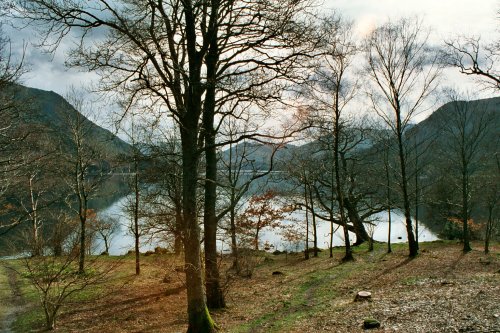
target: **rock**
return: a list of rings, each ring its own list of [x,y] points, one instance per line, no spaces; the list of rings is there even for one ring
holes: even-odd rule
[[[167,254],[168,252],[169,251],[165,248],[161,247],[155,247],[154,252],[156,254]]]
[[[354,300],[355,302],[362,301],[370,301],[371,299],[371,292],[365,291],[359,291],[356,295]]]
[[[375,319],[371,318],[366,318],[365,320],[364,318],[363,328],[365,329],[369,329],[380,328],[381,325],[379,321]]]

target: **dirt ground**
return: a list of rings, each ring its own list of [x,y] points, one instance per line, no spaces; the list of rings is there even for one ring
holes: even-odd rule
[[[472,253],[463,254],[458,243],[438,243],[421,244],[421,253],[416,259],[408,260],[406,248],[398,247],[392,254],[386,254],[384,244],[379,244],[372,254],[361,248],[355,254],[356,262],[340,264],[340,249],[331,260],[326,253],[306,261],[298,254],[286,255],[261,254],[248,260],[257,265],[251,278],[238,277],[228,273],[223,277],[227,282],[227,309],[211,312],[221,332],[291,332],[361,332],[364,318],[374,318],[380,321],[381,327],[373,332],[500,332],[500,249],[497,245],[488,257],[479,251],[480,243]],[[166,256],[153,256],[143,260],[141,277],[133,277],[133,260],[125,259],[120,268],[123,276],[111,282],[100,298],[68,306],[60,318],[57,332],[160,332],[173,333],[186,331],[186,294],[182,274],[174,269],[179,263]],[[355,294],[361,290],[371,291],[372,301],[354,302]]]

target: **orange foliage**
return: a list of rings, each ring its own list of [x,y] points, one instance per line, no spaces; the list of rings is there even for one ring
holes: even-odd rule
[[[469,218],[467,222],[468,228],[469,226],[470,231],[475,232],[481,230],[482,226],[482,224],[481,223],[477,223],[471,218]],[[457,226],[458,227],[462,227],[463,223],[463,220],[455,217],[448,217],[447,220],[451,222]]]

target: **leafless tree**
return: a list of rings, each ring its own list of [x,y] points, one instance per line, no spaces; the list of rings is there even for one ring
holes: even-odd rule
[[[102,71],[107,90],[121,90],[134,101],[142,99],[168,110],[179,125],[182,151],[183,231],[185,250],[186,280],[188,295],[189,332],[211,332],[215,328],[207,310],[202,282],[202,268],[200,260],[200,232],[197,220],[197,184],[200,156],[205,151],[205,158],[212,161],[215,154],[211,147],[216,129],[213,125],[217,102],[217,92],[225,95],[219,103],[236,98],[254,99],[255,92],[261,90],[261,101],[272,99],[276,90],[275,82],[279,82],[290,70],[294,70],[293,61],[307,52],[298,52],[292,43],[298,43],[305,32],[300,15],[309,2],[292,0],[255,2],[251,1],[198,1],[176,0],[158,2],[138,0],[134,1],[120,1],[94,0],[83,4],[75,0],[56,3],[50,0],[17,1],[17,12],[35,22],[42,23],[55,46],[75,27],[83,32],[82,45],[75,50],[69,62],[75,65]],[[220,295],[217,284],[217,267],[214,261],[216,227],[212,205],[205,200],[211,212],[205,210],[205,242],[207,295],[216,295],[215,304]],[[94,46],[84,45],[89,32],[96,28],[107,28],[110,32],[104,41]],[[239,87],[226,91],[224,82],[238,82]],[[206,172],[208,183],[213,181],[213,173]],[[207,189],[207,195],[213,200],[214,189]],[[206,166],[215,166],[211,161]]]
[[[130,123],[128,126],[128,130],[124,130],[125,133],[131,146],[131,153],[125,155],[126,162],[130,163],[131,167],[130,171],[129,188],[131,192],[131,196],[127,198],[124,209],[131,220],[130,230],[134,238],[135,260],[135,269],[136,275],[140,275],[140,240],[142,233],[140,226],[142,190],[141,181],[142,173],[139,166],[140,163],[143,159],[140,145],[141,136],[142,128],[139,124],[141,121],[134,112],[129,113]]]
[[[498,92],[500,89],[500,42],[486,44],[482,43],[480,37],[460,37],[453,40],[445,41],[445,48],[443,54],[443,59],[445,64],[456,67],[463,74],[476,77],[481,84],[486,87]]]
[[[486,195],[484,201],[484,205],[487,210],[487,219],[485,225],[484,251],[487,255],[490,250],[490,242],[498,229],[500,225],[499,221],[500,221],[498,209],[499,209],[500,198],[499,179],[499,171],[497,167],[497,171],[495,175],[489,175],[491,178],[487,185],[486,190]]]
[[[463,252],[471,252],[470,239],[469,222],[471,211],[472,183],[475,174],[477,174],[483,164],[485,149],[484,150],[485,139],[490,135],[494,125],[494,111],[491,112],[488,100],[480,102],[475,101],[471,101],[468,96],[455,91],[451,90],[448,93],[450,103],[448,112],[442,112],[439,121],[441,131],[444,138],[446,138],[448,145],[442,148],[440,156],[447,160],[447,165],[450,173],[454,175],[454,184],[459,191],[461,199],[460,208],[460,217],[463,227]]]
[[[225,220],[229,221],[227,229],[231,239],[231,250],[233,258],[233,268],[240,272],[238,249],[238,236],[237,219],[242,215],[241,208],[248,200],[248,196],[255,184],[269,176],[275,164],[274,156],[283,142],[268,143],[245,140],[237,142],[241,136],[256,134],[259,124],[251,120],[247,109],[241,109],[238,117],[226,118],[220,127],[220,136],[227,144],[221,147],[219,152],[218,191],[217,219],[219,223]],[[267,154],[266,159],[257,161],[253,159],[264,149]],[[257,192],[261,187],[257,187]]]
[[[13,185],[18,175],[18,170],[22,162],[19,158],[20,154],[19,144],[27,135],[26,129],[21,126],[22,122],[22,118],[20,114],[21,106],[15,99],[14,95],[15,89],[15,84],[25,72],[25,66],[23,68],[24,48],[20,59],[16,61],[11,49],[11,42],[9,38],[5,36],[0,22],[0,117],[2,120],[0,127],[0,199]],[[21,219],[15,219],[12,221],[2,221],[0,224],[0,231],[6,232],[21,222]],[[8,207],[0,207],[2,209],[9,210]]]
[[[73,88],[66,98],[69,104],[65,105],[66,115],[64,120],[70,132],[69,143],[70,151],[64,153],[64,168],[65,180],[70,190],[69,194],[66,200],[68,205],[76,214],[80,222],[79,263],[79,270],[83,275],[85,268],[85,251],[90,244],[87,240],[87,220],[91,211],[89,207],[89,202],[92,197],[96,195],[98,188],[109,175],[102,151],[102,143],[92,136],[92,123],[82,114],[91,111],[91,105],[83,99],[82,93]]]
[[[147,167],[142,178],[146,185],[143,192],[143,201],[144,205],[142,214],[146,220],[143,226],[144,231],[151,235],[161,235],[160,237],[166,240],[173,238],[173,250],[176,255],[181,255],[183,247],[182,234],[183,225],[182,218],[182,162],[180,142],[178,132],[175,128],[166,130],[159,128],[157,137],[153,138],[149,138],[146,142],[146,148],[147,152],[144,157],[146,162]]]
[[[118,230],[120,226],[119,219],[112,216],[96,216],[92,223],[91,228],[104,243],[104,254],[109,254],[109,251],[113,234],[115,234]]]
[[[408,168],[406,155],[407,151],[404,134],[412,118],[425,108],[424,102],[435,89],[440,71],[437,53],[430,49],[427,44],[428,34],[417,19],[402,19],[397,22],[389,22],[375,29],[365,41],[367,66],[365,71],[375,87],[367,93],[372,103],[373,109],[393,132],[397,141],[400,172],[399,179],[399,184],[402,194],[402,199],[409,245],[409,257],[415,257],[418,253],[418,247],[413,230],[410,205]],[[387,110],[392,110],[388,114]]]
[[[45,316],[47,330],[52,330],[56,329],[56,323],[62,307],[70,303],[72,297],[83,291],[97,286],[105,282],[111,271],[115,269],[116,265],[103,265],[97,261],[92,261],[88,264],[92,269],[82,275],[79,271],[78,258],[78,251],[64,256],[40,256],[24,259],[24,264],[22,268],[18,273],[25,277],[36,290],[40,297],[40,303],[43,309]]]
[[[352,101],[357,91],[358,85],[356,81],[349,77],[352,63],[358,49],[353,39],[351,24],[336,15],[322,19],[319,24],[320,38],[319,49],[321,54],[318,58],[319,64],[312,77],[308,96],[324,117],[324,124],[331,124],[331,131],[328,135],[332,137],[331,151],[332,155],[332,175],[334,179],[331,185],[334,186],[339,210],[339,222],[343,226],[345,245],[345,251],[344,262],[353,260],[347,225],[347,218],[345,210],[345,176],[341,163],[341,137],[346,129],[344,117],[348,103]]]

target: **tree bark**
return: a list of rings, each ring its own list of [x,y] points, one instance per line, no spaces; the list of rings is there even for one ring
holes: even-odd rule
[[[407,235],[409,247],[409,257],[412,258],[416,257],[418,254],[418,246],[416,242],[413,230],[410,207],[410,202],[408,192],[408,180],[406,170],[406,160],[404,154],[405,154],[403,144],[403,133],[401,117],[401,110],[398,100],[396,103],[396,128],[398,144],[398,149],[400,166],[401,174],[401,183],[403,195],[403,201],[404,211],[406,226]]]
[[[367,232],[356,208],[349,198],[344,198],[344,205],[347,211],[348,216],[353,225],[356,237],[356,241],[353,245],[360,245],[365,242],[370,240],[370,237]]]

